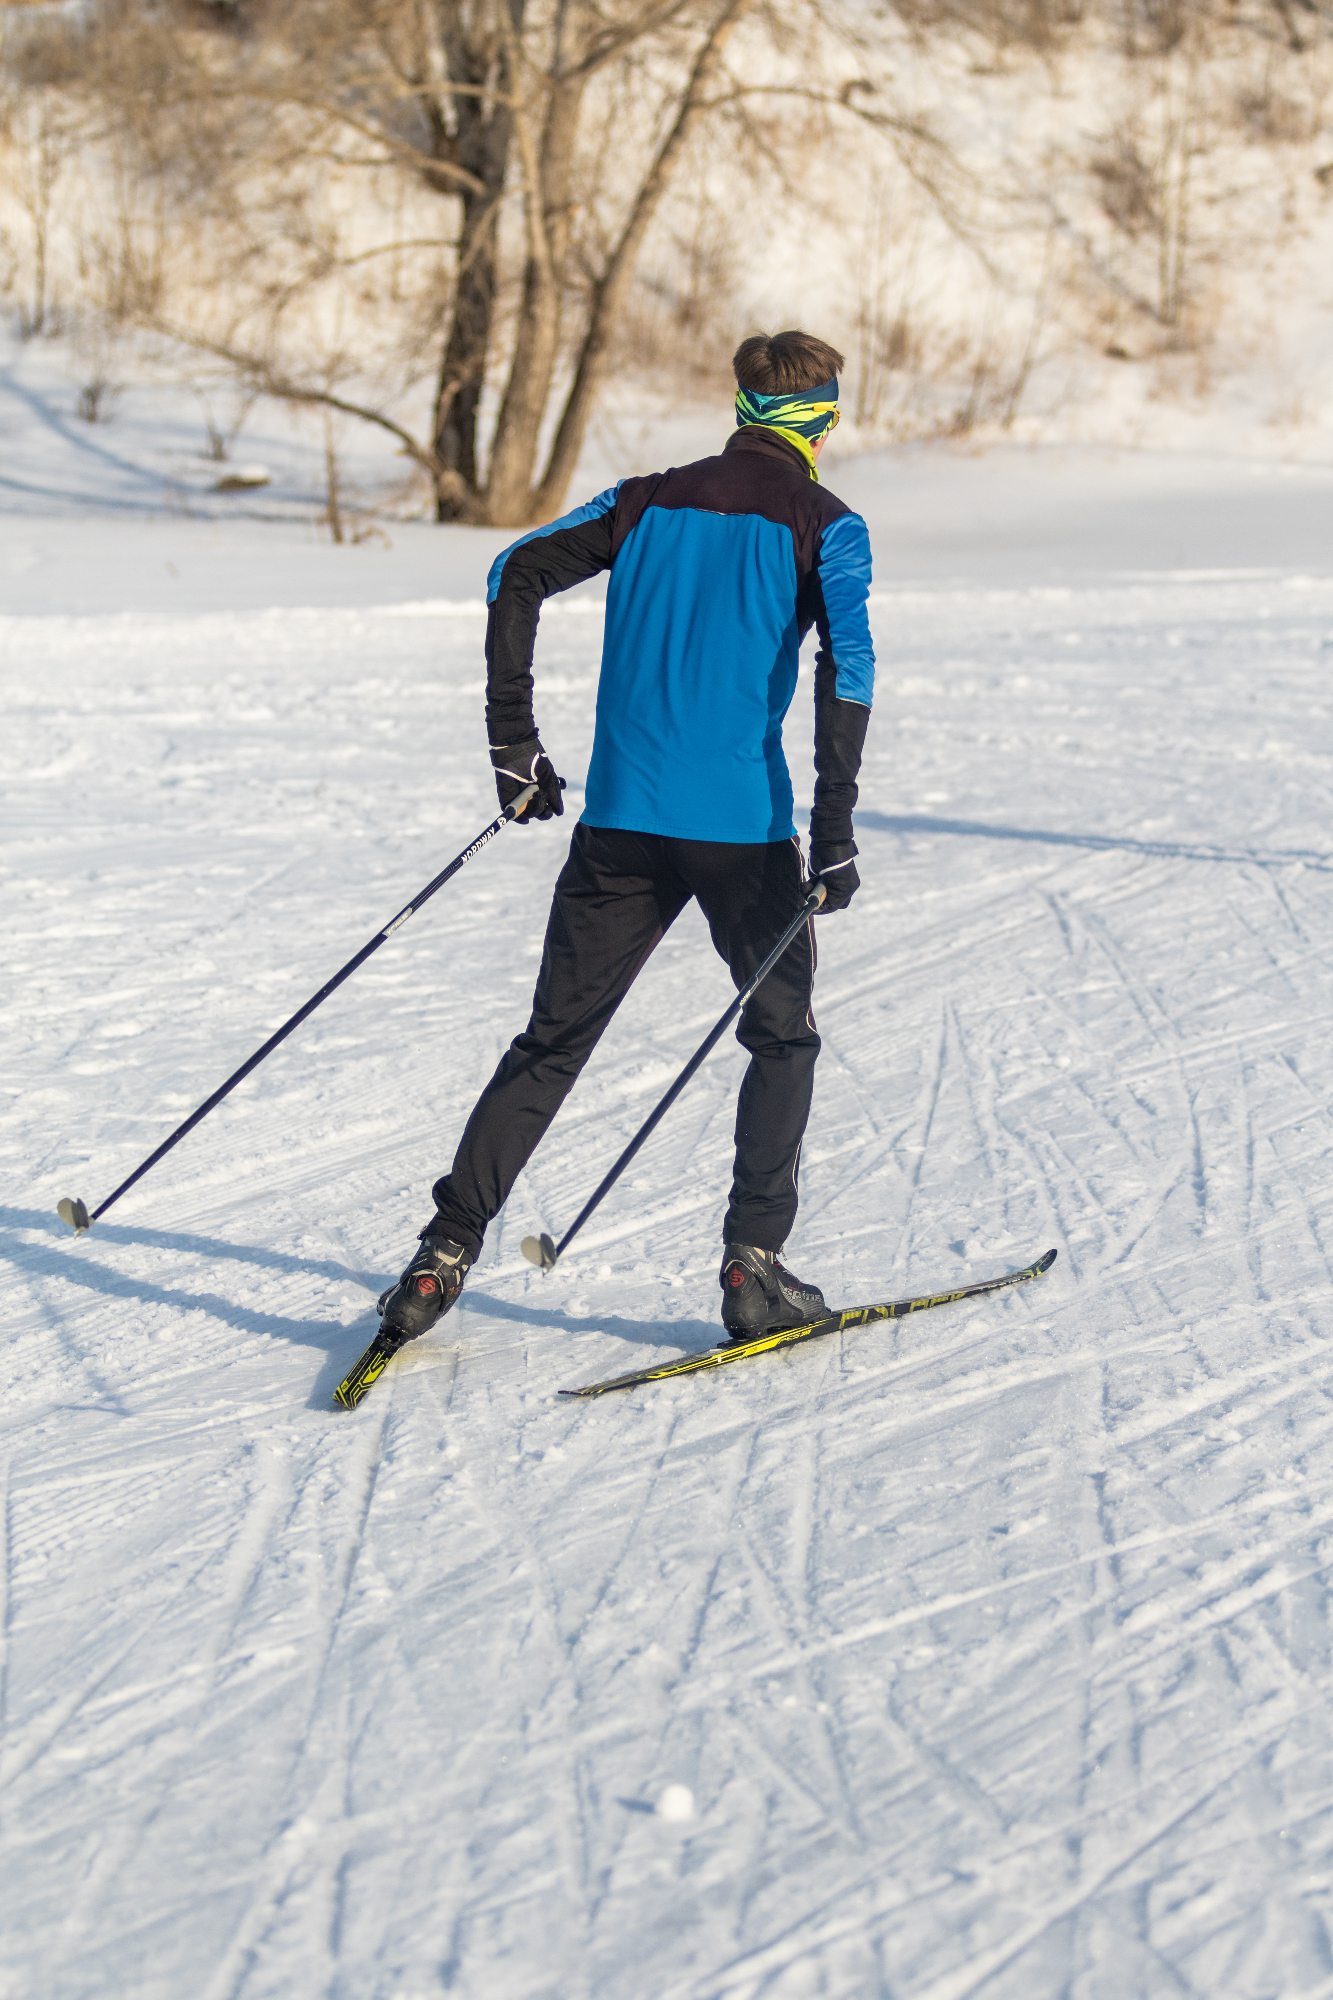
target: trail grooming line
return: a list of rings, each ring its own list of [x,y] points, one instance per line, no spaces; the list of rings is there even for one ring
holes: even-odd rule
[[[551,1271],[572,1240],[627,1167],[733,1021],[802,928],[808,923],[824,900],[826,892],[823,883],[816,880],[798,912],[747,984],[742,988],[603,1179],[558,1244],[548,1234],[522,1239],[522,1255],[545,1272]]]
[[[90,1214],[82,1199],[64,1197],[57,1203],[57,1213],[79,1236],[89,1229],[101,1216],[225,1098],[246,1077],[266,1059],[268,1055],[506,825],[524,811],[539,788],[530,785],[267,1040]]]

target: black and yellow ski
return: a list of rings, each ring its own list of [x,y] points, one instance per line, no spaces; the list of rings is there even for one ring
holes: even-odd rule
[[[334,1392],[334,1400],[337,1405],[348,1410],[354,1409],[377,1381],[398,1347],[386,1345],[378,1334]]]
[[[1053,1248],[1024,1269],[947,1292],[841,1310],[795,1327],[771,1333],[750,1341],[728,1345],[590,1385],[557,1392],[566,1397],[592,1397],[721,1366],[812,1340],[955,1302],[985,1296],[1039,1277],[1052,1267],[1058,1252]],[[333,1394],[336,1405],[348,1410],[354,1410],[378,1379],[398,1348],[387,1346],[378,1334]]]
[[[832,1312],[805,1324],[711,1350],[579,1388],[559,1391],[563,1397],[592,1397],[714,1368],[822,1337],[963,1300],[980,1297],[1035,1279],[1049,1270],[1058,1256],[1054,1247],[1024,1269],[947,1292]]]

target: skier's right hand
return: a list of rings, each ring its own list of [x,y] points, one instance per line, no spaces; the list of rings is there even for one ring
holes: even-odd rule
[[[823,915],[846,909],[860,885],[854,857],[858,851],[853,841],[842,843],[814,841],[811,846],[810,859],[811,876],[824,884],[825,898],[816,914]]]
[[[498,796],[502,809],[507,809],[528,786],[535,783],[538,788],[536,795],[516,818],[516,823],[522,825],[563,815],[563,781],[557,775],[538,738],[534,736],[516,744],[490,747],[491,760],[495,770]]]

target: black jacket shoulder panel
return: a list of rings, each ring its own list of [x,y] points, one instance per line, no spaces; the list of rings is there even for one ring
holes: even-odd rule
[[[812,478],[797,453],[780,439],[751,428],[736,431],[721,454],[660,473],[624,481],[619,490],[613,516],[612,560],[649,508],[687,509],[727,516],[756,515],[788,528],[792,534],[799,587],[816,566],[821,535],[831,521],[852,510]]]

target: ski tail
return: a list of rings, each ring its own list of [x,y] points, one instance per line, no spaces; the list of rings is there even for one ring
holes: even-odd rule
[[[397,1348],[386,1344],[378,1334],[334,1392],[334,1403],[349,1411],[355,1409],[379,1378]]]
[[[1051,1268],[1058,1254],[1054,1247],[1023,1269],[949,1291],[830,1312],[805,1324],[760,1336],[754,1340],[732,1344],[600,1382],[558,1392],[563,1397],[587,1398],[715,1368],[811,1340],[964,1300],[984,1296],[1036,1279]]]

